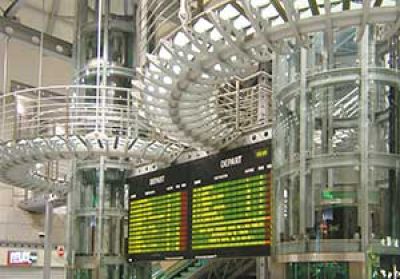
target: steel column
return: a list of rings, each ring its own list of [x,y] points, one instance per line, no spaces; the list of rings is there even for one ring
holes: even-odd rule
[[[137,279],[151,279],[152,277],[152,267],[151,263],[139,263],[135,265],[135,274]]]
[[[256,259],[256,269],[257,267],[256,273],[257,279],[269,279],[268,266],[268,258],[266,257],[260,257]]]
[[[51,271],[52,247],[52,236],[53,214],[53,200],[51,196],[46,197],[45,225],[45,229],[44,248],[44,258],[43,275],[43,279],[51,279]]]
[[[74,244],[74,228],[75,220],[74,211],[76,207],[76,203],[74,199],[76,199],[76,184],[77,186],[76,160],[73,160],[71,164],[71,172],[72,174],[70,178],[71,182],[71,188],[68,193],[67,200],[67,223],[66,228],[67,226],[66,233],[66,259],[69,264],[66,268],[66,279],[73,279],[74,252],[73,250],[75,245]]]
[[[359,143],[360,149],[360,187],[358,190],[358,202],[359,200],[358,214],[359,224],[362,229],[361,234],[361,247],[363,252],[366,252],[368,248],[369,238],[369,206],[368,208],[369,179],[369,119],[368,115],[369,111],[369,78],[368,74],[369,50],[369,27],[367,25],[365,30],[360,30],[363,32],[360,44],[361,75],[360,86],[360,127]],[[366,278],[367,268],[364,268],[362,278]],[[367,253],[365,253],[365,263],[368,263],[368,258]]]
[[[5,132],[6,112],[6,100],[5,96],[8,90],[8,51],[10,38],[8,36],[4,41],[4,52],[3,71],[3,91],[2,110],[2,136],[1,140],[5,140],[6,138]]]
[[[306,183],[307,169],[306,164],[307,142],[307,109],[308,111],[307,102],[307,82],[306,78],[307,72],[307,51],[305,48],[301,48],[300,75],[300,105],[299,109],[300,119],[300,169],[299,173],[300,179],[299,184],[300,182],[299,199],[300,197],[299,208],[299,234],[304,236],[306,232],[306,216],[308,213],[306,210]]]
[[[98,204],[97,225],[96,238],[97,244],[96,251],[97,263],[99,266],[99,270],[101,270],[102,264],[103,249],[104,229],[104,209],[105,175],[105,159],[103,155],[100,158],[99,170],[98,193]],[[100,272],[100,276],[97,278],[101,279],[103,274],[104,273]]]

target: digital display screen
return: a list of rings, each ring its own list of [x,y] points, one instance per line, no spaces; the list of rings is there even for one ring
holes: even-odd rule
[[[270,143],[268,141],[224,152],[201,159],[139,176],[133,177],[129,180],[130,190],[128,261],[175,259],[203,257],[225,257],[258,256],[269,255],[271,240],[271,197],[272,193]]]
[[[129,246],[128,250],[130,254],[161,252],[173,252],[184,251],[188,248],[186,247],[187,239],[187,195],[186,191],[181,193],[173,193],[160,196],[151,197],[147,199],[133,200],[131,203],[131,208],[130,213],[132,217],[129,221],[133,230],[129,232]]]
[[[270,200],[269,174],[258,175],[201,187],[193,189],[192,210],[192,249],[196,250],[222,248],[266,245],[270,245],[270,239],[271,213],[270,202],[265,202]]]

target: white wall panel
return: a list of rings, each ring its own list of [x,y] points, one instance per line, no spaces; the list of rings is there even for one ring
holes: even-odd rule
[[[42,269],[40,268],[16,268],[0,267],[0,279],[42,279]],[[53,268],[52,270],[52,274],[51,278],[54,279],[64,279],[64,269],[57,268]]]

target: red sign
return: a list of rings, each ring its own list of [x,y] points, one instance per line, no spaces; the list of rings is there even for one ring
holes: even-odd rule
[[[57,254],[59,257],[63,257],[65,253],[65,251],[64,246],[57,246],[57,251],[56,249]]]

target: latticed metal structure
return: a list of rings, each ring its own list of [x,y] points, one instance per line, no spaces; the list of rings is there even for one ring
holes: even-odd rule
[[[398,262],[399,225],[395,214],[399,209],[399,188],[397,177],[399,157],[396,147],[399,119],[397,113],[398,81],[398,1],[305,1],[245,0],[223,2],[199,15],[162,41],[154,56],[149,57],[145,78],[148,111],[165,112],[161,121],[167,134],[180,134],[179,139],[211,146],[219,146],[237,130],[217,116],[216,107],[211,105],[216,95],[215,84],[228,83],[233,78],[273,61],[273,95],[275,111],[274,152],[275,222],[273,278],[289,278],[297,278],[296,274],[306,275],[310,262],[344,262],[347,277],[353,278],[378,276],[379,270],[390,270],[392,264]],[[371,262],[371,254],[381,260]],[[160,101],[154,102],[155,95]]]
[[[275,202],[273,258],[270,265],[273,278],[295,278],[317,262],[339,262],[349,278],[370,278],[379,268],[388,269],[399,260],[399,221],[396,217],[400,201],[398,179],[400,157],[398,153],[399,23],[400,2],[396,0],[307,0],[155,1],[141,1],[136,5],[129,1],[93,0],[79,0],[76,8],[75,72],[73,84],[67,85],[23,89],[1,96],[1,111],[0,179],[13,185],[37,191],[68,193],[68,278],[119,278],[130,275],[124,261],[124,179],[130,170],[150,162],[170,162],[176,159],[186,147],[208,150],[217,150],[229,146],[248,132],[263,130],[274,122],[274,174]],[[139,78],[134,68],[139,67]]]
[[[75,52],[75,68],[74,81],[69,85],[60,85],[16,90],[1,97],[0,123],[1,147],[0,178],[3,182],[32,191],[37,195],[41,193],[62,196],[68,195],[67,278],[121,278],[130,274],[124,259],[126,205],[125,200],[126,190],[124,181],[128,173],[136,167],[154,162],[170,163],[184,150],[182,145],[159,134],[149,124],[141,107],[141,98],[139,89],[131,84],[136,80],[135,69],[135,5],[122,1],[77,1]],[[49,279],[48,267],[44,272]],[[47,242],[49,253],[51,244]]]
[[[150,163],[167,164],[178,158],[187,147],[199,147],[190,141],[178,141],[181,137],[167,133],[158,118],[147,118],[154,115],[152,107],[147,111],[143,109],[144,102],[148,103],[150,96],[145,97],[142,93],[142,87],[134,68],[140,65],[144,53],[158,49],[159,40],[177,26],[182,18],[201,11],[205,8],[200,2],[189,3],[185,10],[179,11],[180,3],[173,1],[167,4],[162,1],[143,1],[137,6],[133,2],[104,0],[96,1],[76,1],[76,27],[74,43],[74,81],[68,85],[41,86],[34,88],[18,85],[1,97],[0,123],[1,145],[0,180],[7,183],[27,190],[40,199],[50,195],[68,199],[67,278],[127,278],[132,274],[124,259],[126,230],[125,226],[126,208],[126,189],[124,181],[128,174],[139,167]],[[263,127],[266,122],[266,109],[262,101],[271,95],[270,83],[271,77],[268,72],[255,70],[250,77],[242,75],[223,85],[214,85],[214,102],[204,106],[216,112],[214,116],[223,119],[224,125],[238,131],[222,145],[202,145],[206,149],[216,150],[251,129]],[[37,201],[26,201],[21,207],[31,209],[38,207]],[[43,58],[44,35],[39,43],[41,58]],[[140,272],[144,272],[143,276],[149,276],[146,265]],[[44,276],[50,277],[48,266]],[[41,61],[38,72],[42,72]],[[48,251],[52,243],[47,242]]]
[[[79,96],[77,92],[88,90],[95,91],[101,89],[95,85],[65,85],[42,88],[26,89],[8,94],[3,98],[2,123],[2,151],[1,170],[2,180],[16,186],[26,188],[30,190],[45,190],[66,184],[65,173],[54,174],[50,177],[41,176],[40,166],[36,169],[36,163],[60,160],[68,160],[73,158],[86,159],[94,158],[101,155],[130,158],[134,157],[144,162],[148,159],[169,161],[179,154],[181,147],[168,140],[153,141],[155,135],[139,114],[137,90],[115,86],[101,87],[102,92],[125,93],[125,98],[115,96],[109,97],[108,101],[117,103],[116,107],[97,109],[104,117],[103,133],[94,133],[100,119],[95,117],[96,111],[96,96]]]

